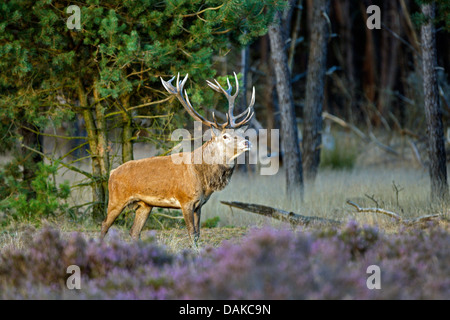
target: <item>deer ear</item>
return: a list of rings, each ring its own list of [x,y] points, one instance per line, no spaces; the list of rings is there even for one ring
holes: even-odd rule
[[[212,126],[211,125],[211,129],[212,137],[216,137],[218,136],[222,133],[221,130],[218,129]]]

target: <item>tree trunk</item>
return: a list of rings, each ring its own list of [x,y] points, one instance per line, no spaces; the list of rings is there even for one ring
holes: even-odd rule
[[[385,115],[392,103],[392,91],[394,87],[398,68],[397,58],[399,49],[400,42],[392,36],[390,32],[385,31],[381,33],[381,64],[380,68],[381,72],[380,79],[380,91],[379,91],[377,107],[379,114],[372,117],[374,124],[378,127],[382,122],[381,115]],[[390,29],[397,34],[401,34],[400,27],[400,17],[398,13],[400,9],[395,1],[387,0],[384,4],[382,18],[385,25],[389,25]]]
[[[81,80],[80,80],[77,88],[81,107],[83,108],[83,116],[85,123],[91,157],[93,181],[92,182],[92,213],[95,220],[100,220],[104,218],[104,214],[106,210],[105,204],[107,200],[104,185],[102,182],[103,179],[101,167],[98,155],[98,138],[94,115],[93,107],[89,106],[87,96]]]
[[[33,199],[37,196],[34,190],[33,191],[32,183],[36,176],[36,172],[38,168],[38,163],[43,162],[43,158],[41,154],[32,151],[22,146],[21,151],[21,162],[23,166],[23,181],[26,186],[27,192],[26,196],[28,200]],[[18,132],[23,137],[22,143],[23,145],[42,152],[43,151],[41,142],[39,139],[39,135],[25,128],[33,128],[32,124],[26,121],[23,123],[23,127],[19,128]],[[34,129],[39,130],[38,127]],[[23,118],[24,116],[19,117]]]
[[[428,137],[429,170],[431,182],[431,199],[439,201],[448,200],[448,184],[447,179],[446,156],[444,141],[444,134],[442,118],[442,111],[440,107],[437,82],[436,73],[437,60],[436,55],[435,29],[432,21],[435,15],[435,6],[433,2],[432,4],[424,4],[421,6],[422,12],[429,21],[421,26],[422,58],[423,77],[424,97],[424,102],[427,125]]]
[[[94,85],[93,92],[95,108],[96,123],[97,133],[97,158],[100,168],[100,182],[102,186],[104,198],[103,199],[103,204],[100,211],[103,216],[102,219],[106,217],[107,211],[106,212],[108,201],[108,181],[110,169],[109,166],[109,155],[108,136],[108,132],[105,115],[105,111],[103,106],[100,101],[100,96],[97,88],[95,84]]]
[[[298,141],[298,133],[295,112],[287,60],[287,56],[285,48],[285,43],[282,32],[280,14],[277,13],[274,21],[269,27],[269,36],[271,48],[271,58],[275,72],[277,93],[281,117],[281,140],[283,151],[283,162],[286,172],[286,190],[289,200],[298,195],[303,201],[303,178],[301,153]]]
[[[365,46],[363,58],[362,75],[362,84],[364,95],[368,102],[374,103],[376,98],[376,81],[377,76],[376,67],[377,66],[375,42],[373,32],[370,28],[365,28]],[[364,3],[360,1],[360,9],[362,13],[364,21],[367,21],[368,17]]]
[[[295,10],[295,22],[293,28],[292,33],[288,58],[288,65],[290,73],[293,74],[293,63],[295,54],[295,50],[297,45],[297,41],[299,36],[300,31],[302,14],[303,10],[303,0],[299,0],[297,7],[297,10]]]
[[[330,0],[318,0],[313,2],[313,17],[311,29],[311,36],[308,63],[306,94],[306,101],[304,110],[303,153],[304,160],[303,165],[306,179],[313,181],[316,177],[320,160],[322,122],[322,116],[326,66],[327,44],[329,37],[328,26],[327,21],[323,15],[328,13],[330,4]]]
[[[261,59],[263,63],[265,75],[264,80],[264,86],[265,90],[262,93],[262,97],[261,102],[265,107],[265,118],[266,122],[265,125],[268,131],[279,127],[277,124],[275,115],[276,113],[276,105],[275,107],[276,93],[274,87],[275,82],[274,79],[274,72],[273,67],[270,56],[269,49],[269,39],[268,35],[261,38]],[[268,139],[270,139],[270,135],[268,135]],[[268,141],[269,146],[271,141]]]
[[[122,163],[124,163],[134,159],[133,150],[133,145],[132,138],[133,138],[131,114],[125,110],[128,110],[130,95],[125,95],[127,96],[123,96],[121,100],[123,108],[124,108],[122,116],[123,127],[122,130]]]
[[[355,78],[354,55],[354,42],[352,10],[350,0],[346,0],[342,1],[334,1],[334,10],[339,27],[339,45],[342,55],[336,55],[339,64],[343,66],[344,73],[343,78],[344,85],[347,91],[344,92],[345,102],[345,110],[347,118],[351,123],[354,123],[353,110],[357,109],[356,96],[356,90],[355,90],[357,81]]]
[[[248,80],[249,62],[250,58],[249,51],[249,47],[248,45],[241,49],[241,62],[242,84],[242,89],[241,96],[240,100],[241,100],[240,106],[237,106],[237,108],[236,112],[239,113],[247,108],[247,96]]]

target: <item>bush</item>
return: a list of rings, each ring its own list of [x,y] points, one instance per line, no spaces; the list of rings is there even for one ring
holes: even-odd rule
[[[70,187],[68,182],[61,184],[57,187],[56,182],[52,179],[58,168],[58,164],[48,165],[43,163],[39,163],[37,172],[31,184],[31,191],[28,183],[23,180],[20,167],[17,163],[13,161],[0,170],[0,200],[0,210],[8,219],[34,221],[41,218],[45,218],[63,213],[68,210],[68,206],[64,201],[70,196]]]
[[[358,154],[356,146],[354,141],[342,134],[337,133],[335,137],[328,133],[323,136],[323,140],[327,139],[330,140],[328,148],[325,147],[326,142],[325,140],[321,149],[320,162],[320,168],[329,168],[338,170],[353,169],[357,159]]]
[[[449,234],[445,227],[430,225],[428,229],[406,229],[395,235],[385,235],[370,227],[362,227],[352,222],[342,229],[328,229],[324,231],[306,231],[296,232],[268,228],[252,231],[238,245],[227,242],[218,248],[207,248],[196,255],[191,252],[169,253],[154,241],[130,243],[123,242],[112,232],[107,243],[86,238],[75,232],[65,239],[56,230],[45,228],[37,234],[32,242],[23,249],[4,249],[0,261],[0,298],[29,298],[52,299],[56,298],[101,299],[347,299],[447,299],[450,288]],[[82,274],[81,290],[68,290],[64,284],[67,278],[66,267],[73,264],[78,265]],[[378,265],[381,270],[381,290],[368,290],[366,283],[369,276],[366,272],[369,265]]]

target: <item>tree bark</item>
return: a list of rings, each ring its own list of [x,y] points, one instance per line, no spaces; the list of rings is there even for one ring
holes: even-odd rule
[[[128,109],[130,96],[126,95],[121,98],[122,105],[124,109],[123,111],[122,118],[123,125],[122,132],[122,163],[130,161],[134,159],[132,137],[133,139],[132,125],[132,121],[131,116],[126,110]]]
[[[275,72],[277,93],[281,117],[281,142],[283,150],[283,162],[286,172],[286,191],[289,199],[296,196],[303,200],[303,178],[301,153],[298,141],[298,133],[289,71],[288,66],[284,40],[282,30],[280,13],[277,13],[274,21],[269,27],[269,35],[271,50],[271,58]]]
[[[235,112],[239,113],[247,108],[247,95],[248,81],[248,77],[250,54],[249,46],[248,45],[241,49],[241,62],[242,84],[242,91],[240,101],[240,105]]]
[[[106,217],[107,212],[108,198],[108,182],[110,169],[109,166],[109,156],[108,135],[108,131],[106,121],[104,108],[100,101],[100,96],[96,84],[94,84],[93,93],[95,108],[96,123],[97,133],[97,158],[100,168],[100,182],[102,186],[103,192],[103,204],[100,209],[100,211],[103,217],[102,218]]]
[[[344,85],[347,91],[344,93],[345,101],[345,110],[347,118],[351,123],[354,123],[353,110],[357,109],[356,92],[356,85],[354,59],[354,47],[353,20],[350,0],[346,0],[342,1],[334,1],[334,11],[339,27],[339,46],[342,53],[336,56],[340,65],[342,65],[345,73],[343,76]]]
[[[265,75],[264,80],[264,85],[265,89],[262,95],[261,103],[265,106],[265,118],[266,122],[265,125],[268,131],[279,127],[275,117],[276,111],[276,93],[274,89],[274,72],[273,67],[270,56],[269,43],[269,39],[268,35],[261,38],[261,59],[263,63]],[[270,144],[270,141],[267,142]],[[269,137],[270,140],[270,134]]]
[[[377,76],[376,69],[377,64],[375,42],[373,34],[373,30],[365,27],[365,46],[363,59],[362,74],[362,84],[364,95],[368,102],[374,103],[376,98],[376,81]],[[360,1],[360,9],[362,13],[364,21],[367,21],[368,17],[364,3]]]
[[[93,178],[92,185],[92,213],[95,220],[100,220],[104,218],[104,214],[106,210],[105,204],[107,203],[105,184],[102,183],[103,179],[102,170],[98,154],[98,137],[94,114],[95,110],[89,105],[86,92],[81,80],[80,78],[77,89],[81,107],[83,108],[83,117],[85,121],[86,130],[87,134],[91,157],[92,171]]]
[[[305,179],[314,181],[317,174],[320,158],[322,122],[322,116],[326,66],[327,44],[329,36],[327,20],[325,19],[324,14],[328,14],[330,4],[330,0],[318,0],[313,2],[313,17],[311,29],[311,36],[308,63],[306,94],[306,102],[304,110],[303,149],[303,168],[305,172]]]
[[[23,166],[23,182],[25,183],[27,191],[26,196],[28,201],[29,200],[36,198],[36,194],[32,187],[32,183],[36,176],[36,172],[38,168],[38,164],[43,161],[42,155],[36,152],[31,151],[25,147],[21,147],[21,162]],[[17,132],[23,137],[22,144],[32,148],[41,152],[43,151],[41,142],[39,138],[39,135],[25,128],[31,128],[34,126],[26,120]],[[24,118],[24,115],[20,117],[20,118]],[[40,130],[37,127],[36,130]]]
[[[392,36],[390,32],[385,31],[381,33],[381,62],[380,89],[378,97],[377,107],[379,114],[372,117],[373,121],[376,126],[380,126],[382,120],[381,120],[380,115],[385,115],[392,103],[392,91],[394,87],[398,69],[398,62],[397,58],[399,49],[400,42]],[[401,34],[400,27],[400,17],[398,13],[400,9],[395,1],[388,0],[384,3],[382,19],[386,26],[387,24],[391,30],[397,34]]]
[[[431,200],[438,201],[448,200],[448,184],[447,179],[446,156],[444,140],[444,134],[442,118],[442,111],[440,107],[437,82],[436,73],[437,60],[436,55],[435,29],[432,21],[435,15],[435,6],[433,2],[432,4],[424,4],[421,6],[422,12],[428,20],[427,23],[422,25],[421,30],[422,54],[423,81],[424,93],[424,104],[427,124],[428,138],[429,170],[431,185]]]

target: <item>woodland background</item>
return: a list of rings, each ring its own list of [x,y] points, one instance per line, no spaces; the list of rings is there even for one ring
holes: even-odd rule
[[[168,138],[172,129],[190,125],[191,121],[174,99],[167,97],[159,82],[159,77],[189,73],[191,80],[188,92],[194,105],[206,113],[223,111],[226,105],[205,86],[205,80],[216,76],[222,81],[235,70],[240,72],[242,88],[240,108],[245,108],[248,89],[255,85],[257,94],[255,128],[281,128],[281,158],[286,169],[286,193],[296,188],[295,197],[303,197],[303,178],[314,181],[320,161],[323,135],[329,131],[331,122],[323,123],[322,112],[339,118],[347,128],[360,128],[359,135],[364,141],[377,143],[383,151],[398,156],[401,152],[391,147],[393,135],[406,138],[418,162],[427,167],[427,137],[422,62],[421,27],[427,20],[421,12],[421,2],[403,0],[399,1],[248,1],[85,1],[9,1],[1,4],[0,75],[0,121],[1,151],[10,157],[1,172],[1,206],[8,217],[27,215],[49,215],[59,208],[59,198],[68,198],[71,189],[92,187],[92,200],[72,207],[74,213],[81,208],[99,219],[103,218],[107,201],[107,181],[111,168],[134,158],[134,146],[142,143],[154,145],[157,154],[166,154],[174,144]],[[437,55],[435,69],[439,107],[444,123],[438,135],[443,136],[449,113],[449,5],[448,1],[438,1],[433,23]],[[58,168],[66,168],[84,176],[84,180],[76,184],[72,181],[59,186],[50,178]],[[71,4],[80,5],[82,30],[68,30],[66,23],[69,15],[65,10]],[[381,29],[370,29],[365,26],[369,15],[366,11],[371,4],[381,8]],[[84,160],[91,163],[89,170],[79,166]]]
[[[328,299],[422,299],[447,298],[450,290],[447,162],[450,113],[450,1],[400,0],[359,1],[353,0],[104,0],[72,1],[54,0],[9,0],[0,4],[0,299],[181,299]],[[153,210],[140,242],[129,242],[128,231],[133,220],[133,209],[125,210],[104,242],[97,240],[108,199],[107,185],[110,170],[129,160],[169,154],[178,142],[169,139],[175,128],[192,128],[192,121],[180,104],[166,93],[159,79],[189,73],[187,92],[194,107],[203,115],[223,117],[227,103],[206,86],[206,80],[216,78],[224,85],[234,70],[239,74],[241,94],[238,109],[246,108],[253,85],[256,90],[255,117],[251,124],[252,128],[280,129],[280,152],[270,156],[280,157],[281,169],[275,176],[259,176],[259,165],[239,165],[228,188],[212,196],[203,209],[202,240],[199,247],[191,247],[178,210]],[[265,205],[291,216],[293,212],[318,218],[319,224],[297,226],[224,206],[220,201],[236,201]],[[67,290],[67,267],[73,264],[81,267],[83,290]],[[367,266],[376,264],[382,269],[382,290],[367,290]],[[81,31],[67,28],[69,5],[77,5],[81,10]],[[371,4],[380,7],[380,29],[368,29],[366,22],[374,15],[366,10]],[[334,220],[338,225],[323,225],[320,221]]]

